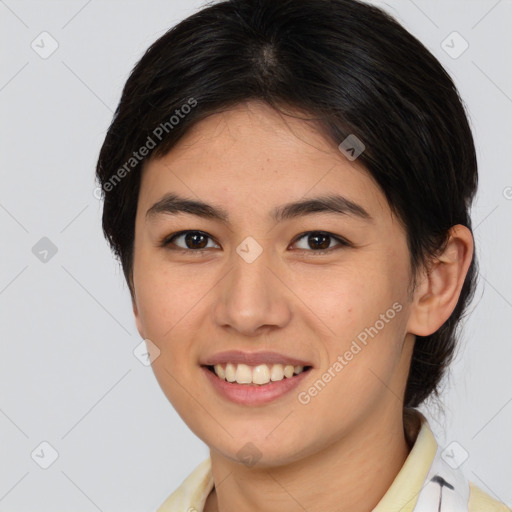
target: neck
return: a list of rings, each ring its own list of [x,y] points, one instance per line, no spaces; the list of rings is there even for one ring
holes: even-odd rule
[[[216,485],[206,502],[204,512],[233,512],[238,511],[295,512],[299,509],[345,512],[367,512],[375,507],[387,491],[406,460],[410,450],[404,431],[402,411],[397,409],[387,414],[365,419],[364,424],[355,425],[351,432],[345,434],[322,451],[284,466],[275,466],[262,469],[246,467],[223,456],[217,452],[210,451],[213,478]]]

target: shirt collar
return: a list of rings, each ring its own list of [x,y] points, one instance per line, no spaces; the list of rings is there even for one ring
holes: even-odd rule
[[[437,443],[425,417],[417,409],[404,409],[404,430],[407,441],[412,448],[405,462],[389,488],[372,512],[412,512],[424,483],[437,450]]]
[[[404,409],[404,430],[407,442],[412,448],[404,464],[386,493],[371,512],[413,512],[417,499],[437,450],[437,443],[425,417],[417,409]],[[213,488],[214,484],[211,468],[211,460],[209,456],[196,467],[193,471],[159,508],[156,512],[172,512],[176,510],[187,510],[187,507],[192,507],[199,512],[203,511],[206,500]]]

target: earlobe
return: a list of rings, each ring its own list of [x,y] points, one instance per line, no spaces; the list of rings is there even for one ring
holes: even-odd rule
[[[449,238],[445,248],[442,253],[438,255],[428,268],[424,270],[419,283],[414,293],[408,325],[408,332],[420,336],[427,336],[432,334],[440,328],[450,316],[455,308],[461,292],[463,284],[473,257],[474,244],[471,232],[467,227],[460,225],[451,227]]]

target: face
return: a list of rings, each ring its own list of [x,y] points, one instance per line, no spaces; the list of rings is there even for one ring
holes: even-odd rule
[[[261,102],[250,102],[212,116],[195,125],[165,157],[147,162],[143,172],[136,219],[133,275],[135,316],[139,333],[161,351],[151,365],[163,391],[189,428],[217,453],[236,461],[252,450],[262,464],[279,465],[322,451],[335,441],[367,427],[392,410],[403,410],[399,397],[403,396],[414,338],[407,330],[411,309],[408,289],[411,278],[405,230],[392,214],[383,193],[358,161],[350,161],[313,126],[299,119],[280,115]],[[271,379],[268,384],[227,382],[204,365],[219,363],[229,379],[246,380]],[[304,366],[305,370],[292,377],[285,366]],[[176,199],[209,204],[183,207]],[[338,197],[337,201],[313,202],[327,197]]]

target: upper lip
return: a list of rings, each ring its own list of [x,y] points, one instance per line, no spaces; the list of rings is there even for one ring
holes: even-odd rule
[[[256,365],[269,363],[274,364],[281,364],[297,366],[312,366],[311,364],[305,361],[279,353],[270,351],[256,352],[245,352],[237,350],[232,350],[228,351],[220,352],[204,360],[201,364],[207,366],[213,366],[217,364],[233,363],[238,364],[243,363],[251,366]]]

